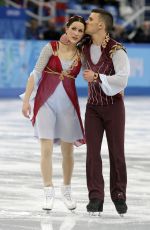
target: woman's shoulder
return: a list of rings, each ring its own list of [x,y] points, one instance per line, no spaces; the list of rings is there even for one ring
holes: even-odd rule
[[[49,55],[53,54],[55,49],[54,44],[51,40],[50,42],[46,43],[42,49],[41,53],[44,54],[51,54]]]
[[[52,48],[50,49],[54,52],[53,53],[57,52],[59,44],[59,42],[55,40],[51,41],[47,44]]]

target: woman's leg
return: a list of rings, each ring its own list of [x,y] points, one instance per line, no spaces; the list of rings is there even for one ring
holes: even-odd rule
[[[68,143],[63,141],[61,141],[61,149],[63,158],[62,162],[63,174],[63,184],[61,188],[62,195],[64,203],[69,210],[72,210],[76,208],[76,203],[72,197],[71,190],[71,181],[74,164],[73,151],[73,145],[72,143]]]
[[[54,201],[55,195],[55,193],[52,181],[52,159],[53,145],[53,141],[51,140],[45,139],[41,139],[41,172],[43,180],[44,188],[44,200],[43,209],[46,210],[52,210],[53,208]]]
[[[43,180],[44,187],[48,187],[48,186],[52,187],[53,186],[52,179],[52,159],[53,145],[53,141],[51,140],[46,139],[42,139],[40,140],[41,144],[41,173]]]
[[[73,144],[71,143],[66,143],[68,142],[61,141],[61,149],[63,158],[62,162],[63,174],[63,183],[64,185],[68,185],[71,184],[71,181],[74,164],[73,151]]]

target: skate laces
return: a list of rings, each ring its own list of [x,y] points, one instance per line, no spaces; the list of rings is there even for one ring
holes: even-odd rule
[[[123,193],[118,193],[118,199],[120,200],[124,200],[124,196]]]
[[[63,195],[67,200],[72,201],[71,191],[71,187],[69,186],[64,186],[63,185],[62,190]]]
[[[119,193],[118,192],[117,197],[114,201],[115,205],[122,205],[120,206],[124,205],[122,206],[126,205],[126,204],[123,193]]]
[[[48,187],[44,189],[45,195],[47,199],[52,199],[54,196],[54,188],[52,187]]]
[[[115,201],[124,201],[125,199],[125,197],[123,193],[121,192],[120,192],[116,194],[113,194],[112,199]]]
[[[117,199],[118,203],[122,204],[126,201],[124,199],[123,193],[118,193],[118,198]]]

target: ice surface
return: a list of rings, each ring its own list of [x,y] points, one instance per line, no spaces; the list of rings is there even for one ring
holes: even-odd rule
[[[127,214],[122,218],[117,214],[113,204],[110,199],[109,188],[109,163],[107,146],[105,137],[104,137],[102,149],[103,167],[105,183],[105,197],[104,210],[100,217],[89,216],[86,211],[86,205],[88,201],[86,182],[85,167],[86,149],[85,145],[74,149],[75,160],[75,164],[72,182],[72,186],[73,194],[77,202],[78,207],[75,213],[70,213],[61,201],[60,190],[60,186],[62,182],[61,155],[59,147],[55,147],[53,156],[54,174],[54,183],[56,190],[56,199],[53,212],[48,215],[41,210],[43,194],[42,187],[42,181],[40,173],[40,153],[38,140],[33,137],[33,130],[30,122],[22,116],[21,112],[22,100],[0,100],[0,230],[74,230],[78,229],[85,230],[131,230],[145,230],[150,229],[150,97],[125,97],[126,113],[126,138],[125,145],[128,174],[127,201],[129,210]],[[84,120],[84,115],[86,102],[86,98],[80,98],[80,102],[82,117]]]

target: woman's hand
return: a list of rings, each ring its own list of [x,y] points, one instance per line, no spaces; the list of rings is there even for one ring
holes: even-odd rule
[[[31,107],[29,103],[30,102],[23,102],[22,111],[23,115],[27,118],[30,118],[31,111]]]

